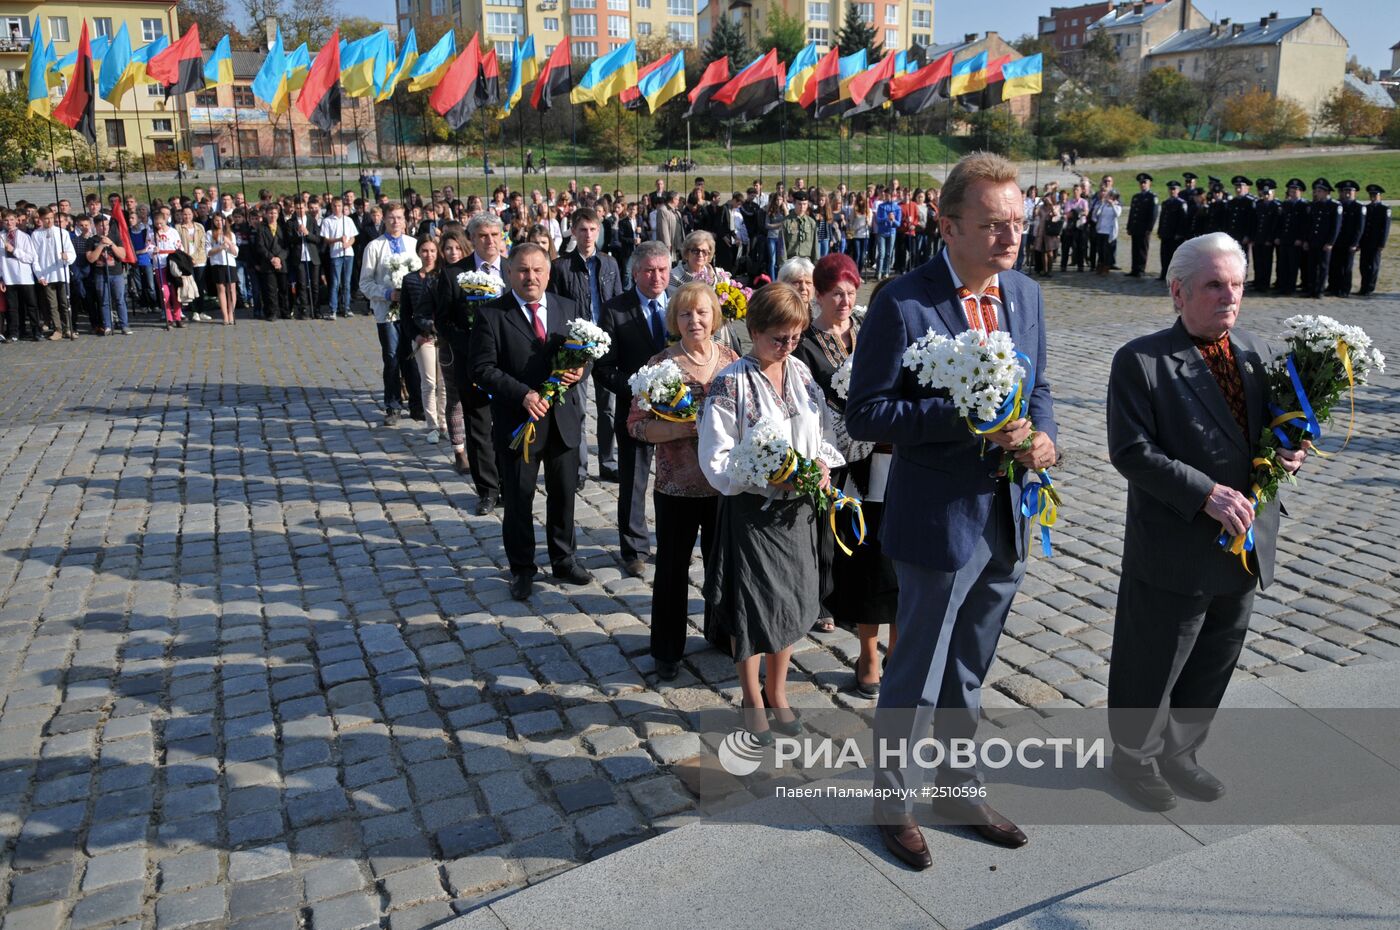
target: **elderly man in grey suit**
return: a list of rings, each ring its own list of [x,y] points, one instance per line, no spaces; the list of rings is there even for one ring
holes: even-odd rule
[[[1222,782],[1199,765],[1195,757],[1227,687],[1246,634],[1256,587],[1272,581],[1280,505],[1276,499],[1256,510],[1248,495],[1261,430],[1268,420],[1265,366],[1273,356],[1263,340],[1237,329],[1247,261],[1238,244],[1226,233],[1213,233],[1186,242],[1174,254],[1167,276],[1178,319],[1171,327],[1129,342],[1114,355],[1108,391],[1108,441],[1111,462],[1128,481],[1127,517],[1109,679],[1110,730],[1115,745],[1112,769],[1135,799],[1154,811],[1173,808],[1177,789],[1203,800],[1217,800],[1226,791]],[[1253,549],[1242,559],[1223,550],[1218,541],[1223,532],[1231,537],[1252,530]],[[1305,451],[1279,451],[1284,468],[1293,473],[1303,464]]]

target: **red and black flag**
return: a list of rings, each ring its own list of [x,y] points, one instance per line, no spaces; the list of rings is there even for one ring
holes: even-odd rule
[[[852,106],[842,115],[847,118],[877,109],[890,99],[890,84],[895,75],[897,55],[890,52],[875,66],[859,73],[851,79],[850,90]]]
[[[553,96],[558,95],[567,98],[573,88],[571,52],[571,43],[567,40],[560,43],[547,60],[537,79],[530,103],[531,107],[539,111],[545,111],[551,109]]]
[[[976,103],[981,109],[986,109],[997,105],[1003,102],[1002,92],[1005,85],[1005,78],[1002,70],[1003,66],[1011,61],[1011,56],[1007,55],[990,62],[987,68],[987,85],[979,95],[973,95],[969,98],[964,98]]]
[[[691,105],[683,116],[686,120],[707,114],[712,109],[712,100],[729,80],[729,58],[725,56],[710,63],[702,74],[696,86],[689,91],[688,95]]]
[[[110,211],[111,221],[116,240],[123,248],[126,256],[123,260],[126,264],[137,264],[138,260],[135,248],[132,241],[125,211],[117,201],[118,195],[114,194],[109,197],[113,200]]]
[[[81,134],[91,144],[96,144],[95,117],[95,100],[96,96],[92,57],[87,22],[83,19],[75,69],[68,88],[60,104],[52,112],[52,119]]]
[[[716,92],[711,100],[711,106],[718,118],[741,120],[757,119],[781,105],[786,79],[786,70],[775,49],[771,49],[768,53],[753,62]]]
[[[628,110],[641,110],[646,102],[640,91],[640,84],[646,76],[666,64],[674,53],[670,53],[639,69],[637,77],[637,84],[623,90],[619,96],[624,108]]]
[[[953,53],[949,53],[911,73],[895,76],[890,83],[890,98],[893,102],[893,109],[901,115],[910,116],[929,108],[939,101],[946,99],[952,71]]]
[[[814,73],[805,86],[798,104],[814,118],[820,118],[822,110],[836,101],[840,95],[840,47],[833,47],[819,62]]]
[[[319,52],[313,62],[296,101],[297,109],[313,124],[328,134],[340,123],[342,98],[340,71],[339,32],[338,27]]]
[[[480,73],[476,88],[477,101],[483,106],[496,104],[500,102],[500,71],[496,49],[492,47],[481,60]]]
[[[429,101],[434,111],[444,118],[453,131],[461,129],[470,119],[481,103],[482,58],[480,52],[479,32],[473,35],[437,85],[433,88]]]
[[[151,79],[162,85],[167,97],[205,89],[204,62],[197,23],[192,23],[180,39],[150,59],[146,67],[147,73]]]

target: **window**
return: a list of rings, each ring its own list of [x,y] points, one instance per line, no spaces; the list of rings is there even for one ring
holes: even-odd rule
[[[636,7],[639,9],[651,9],[651,0],[635,0]]]
[[[899,43],[899,31],[896,29],[885,29],[884,47],[888,50],[893,50],[897,48]]]
[[[27,17],[18,17],[10,16],[3,19],[3,36],[13,42],[27,43],[30,38],[30,32],[29,21]]]
[[[432,0],[430,7],[430,14],[435,17],[443,16],[445,12],[445,0]]]
[[[206,89],[196,93],[195,102],[196,106],[201,107],[218,107],[218,99],[217,90],[213,89]]]
[[[640,22],[636,24],[636,32],[638,36],[652,36],[652,24],[648,22]]]
[[[597,5],[596,0],[571,0],[570,8],[587,9],[595,9]]]
[[[515,45],[511,42],[495,41],[494,46],[498,58],[498,62],[503,65],[511,61]],[[507,74],[502,76],[508,77]]]
[[[627,16],[610,15],[608,18],[608,33],[609,37],[618,38],[630,38],[630,22]]]
[[[152,120],[152,132],[161,133],[169,133],[173,132],[173,123],[171,119],[167,118],[158,118]]]
[[[932,44],[932,38],[930,33],[913,33],[911,36],[911,41],[922,46],[927,46]]]
[[[682,43],[693,44],[695,41],[695,24],[690,22],[672,22],[668,24],[668,33],[671,38]]]
[[[545,48],[545,56],[546,60],[558,46],[556,45],[547,44]]]
[[[164,36],[164,20],[157,18],[142,18],[141,23],[143,42],[148,43],[155,41]]]
[[[598,57],[598,47],[596,42],[588,41],[584,42],[576,42],[573,46],[573,54],[576,59],[584,60],[593,59]]]
[[[92,21],[93,27],[93,33],[95,37],[111,37],[113,33],[112,21],[110,17],[94,17]]]
[[[487,13],[486,33],[496,35],[523,35],[524,18],[522,14],[514,13],[502,13],[491,12]]]
[[[159,83],[146,85],[146,95],[150,98],[155,98],[164,99],[164,89]]]
[[[67,17],[61,16],[50,16],[48,20],[49,39],[58,42],[66,42],[70,41],[70,37]]]
[[[515,7],[522,7],[524,4],[524,0],[487,0],[489,5]]]
[[[667,0],[667,7],[668,15],[673,16],[686,16],[691,17],[695,16],[695,0]]]
[[[886,5],[885,25],[899,25],[900,21],[900,11],[898,5]],[[896,46],[891,45],[887,47],[892,48]]]
[[[239,129],[237,135],[237,151],[239,157],[256,157],[259,153],[259,138],[257,130],[245,130]]]
[[[856,3],[855,6],[861,19],[867,24],[874,25],[874,3]]]
[[[1069,38],[1069,42],[1070,46],[1077,46],[1079,37],[1078,34],[1071,34]]]
[[[241,107],[252,108],[256,106],[255,98],[251,86],[243,85],[233,85],[233,102],[235,107]]]
[[[608,0],[607,7],[609,10],[625,12],[629,10],[629,4],[628,0]]]
[[[571,19],[571,36],[597,36],[597,16],[593,14],[572,14]],[[575,45],[576,51],[579,46]]]
[[[1072,27],[1076,27],[1079,25],[1079,21],[1077,17],[1071,19],[1070,24]]]
[[[27,87],[24,70],[7,70],[5,73],[5,85],[6,89],[13,90]]]
[[[820,27],[808,26],[807,41],[824,47],[830,45],[830,30],[826,27]]]
[[[932,24],[932,11],[928,10],[914,10],[912,12],[911,27],[931,30]]]
[[[105,125],[106,143],[109,147],[126,147],[126,137],[124,121],[119,119],[104,120]]]
[[[560,27],[560,20],[556,17],[545,17],[543,20],[543,28],[547,31],[558,31]]]
[[[808,19],[817,22],[828,22],[830,14],[830,2],[808,2]]]

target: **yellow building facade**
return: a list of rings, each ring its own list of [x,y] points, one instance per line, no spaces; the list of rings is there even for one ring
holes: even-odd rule
[[[39,2],[0,2],[0,69],[6,87],[24,87],[37,16],[45,43],[52,42],[56,56],[60,59],[77,49],[83,22],[87,21],[90,38],[114,36],[125,23],[134,50],[165,36],[171,43],[179,37],[178,4],[167,0],[107,0],[103,2],[69,2],[54,0]],[[173,155],[185,124],[183,96],[166,101],[160,86],[147,83],[131,89],[115,106],[100,98],[94,104],[99,151],[106,160],[116,160],[119,150],[131,159],[158,153]],[[56,106],[68,84],[65,76],[57,86],[51,86],[51,100]]]
[[[721,16],[739,24],[750,46],[762,52],[760,39],[769,32],[771,21],[777,11],[804,22],[806,41],[816,44],[823,53],[831,48],[845,19],[847,6],[855,6],[862,19],[876,31],[876,43],[889,50],[904,50],[915,44],[926,46],[933,44],[934,26],[934,0],[871,0],[865,3],[854,0],[711,0],[702,17],[700,43],[705,43]]]

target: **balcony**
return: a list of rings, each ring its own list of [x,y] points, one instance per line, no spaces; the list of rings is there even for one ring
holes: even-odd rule
[[[554,11],[558,9],[558,0],[543,0],[537,4],[537,10],[542,11]]]
[[[6,38],[0,38],[0,53],[29,53],[31,46],[31,39],[26,37],[8,37]]]

